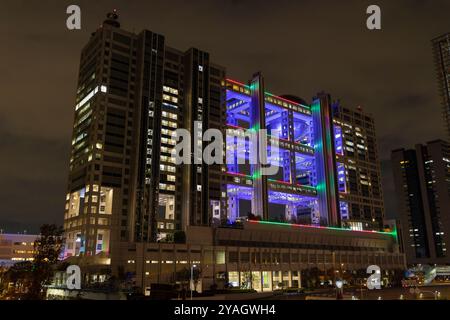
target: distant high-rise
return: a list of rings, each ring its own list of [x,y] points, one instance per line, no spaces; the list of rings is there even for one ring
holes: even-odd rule
[[[450,137],[450,33],[448,33],[434,39],[433,40],[433,50],[438,82],[439,82],[439,92],[441,96],[443,109],[443,114],[445,122],[449,137]]]
[[[398,149],[392,152],[392,159],[395,187],[398,200],[398,208],[400,217],[404,249],[409,264],[423,263],[448,263],[449,257],[447,250],[450,240],[450,147],[445,141],[437,140],[423,145],[417,145],[415,150]]]

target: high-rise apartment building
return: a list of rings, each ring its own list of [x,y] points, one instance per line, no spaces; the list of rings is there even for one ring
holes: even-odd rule
[[[430,142],[425,145],[417,145],[414,150],[399,149],[392,152],[392,161],[396,191],[398,198],[398,208],[400,217],[404,249],[408,263],[413,264],[423,263],[444,264],[449,262],[448,247],[450,240],[450,147],[445,141],[438,140]]]
[[[76,102],[64,227],[66,238],[65,257],[87,268],[82,271],[98,280],[107,267],[115,275],[120,268],[135,275],[137,284],[143,288],[149,283],[173,280],[178,269],[201,265],[208,284],[222,278],[242,283],[244,269],[251,269],[250,262],[260,264],[257,277],[264,278],[266,288],[272,289],[276,279],[300,284],[300,270],[314,266],[321,269],[347,264],[349,270],[365,269],[367,263],[379,264],[388,271],[404,266],[403,256],[398,253],[395,230],[383,231],[383,204],[373,119],[361,111],[344,108],[325,93],[316,94],[311,103],[294,96],[277,96],[267,91],[262,74],[256,73],[247,84],[226,78],[225,68],[213,63],[208,53],[194,48],[184,51],[168,47],[163,36],[146,30],[137,34],[122,30],[114,11],[93,34],[82,52]],[[222,153],[223,163],[207,164],[201,156],[212,141],[206,135],[207,129],[217,129],[225,138]],[[185,139],[190,140],[189,151],[183,150],[182,157],[192,164],[176,164],[174,146]],[[274,274],[284,263],[283,276]],[[178,129],[187,129],[187,136],[179,135]],[[276,173],[266,174],[270,167],[276,167]],[[269,138],[269,145],[259,138]],[[294,228],[283,228],[287,223]]]
[[[172,237],[175,230],[182,230],[188,225],[210,225],[211,204],[220,201],[221,172],[218,166],[197,165],[176,167],[171,152],[175,142],[172,134],[177,128],[184,127],[195,133],[194,123],[201,128],[213,128],[222,129],[224,113],[223,106],[223,89],[224,69],[210,62],[209,53],[193,48],[184,52],[166,46],[164,37],[146,30],[138,34],[130,33],[120,28],[116,12],[109,14],[102,27],[92,34],[91,39],[82,51],[76,103],[65,219],[65,227],[67,239],[67,255],[108,253],[116,241],[156,241]]]
[[[382,226],[384,217],[384,206],[382,189],[381,184],[381,173],[380,162],[378,154],[376,133],[374,120],[372,116],[364,112],[360,107],[353,109],[343,107],[337,104],[334,109],[333,117],[334,127],[336,156],[337,160],[338,186],[340,194],[340,206],[341,214],[350,226],[357,228],[378,228]]]
[[[443,114],[448,133],[450,138],[450,33],[448,33],[443,35],[432,40],[435,65],[439,88],[439,92],[442,100]]]

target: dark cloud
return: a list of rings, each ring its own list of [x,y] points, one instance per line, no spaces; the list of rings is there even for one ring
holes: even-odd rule
[[[2,39],[2,62],[0,66],[0,86],[3,90],[0,108],[0,199],[1,203],[0,220],[17,220],[38,223],[48,221],[62,221],[63,204],[67,172],[74,99],[80,50],[102,21],[106,12],[113,8],[119,9],[123,27],[136,32],[145,28],[164,34],[169,45],[182,49],[195,46],[210,52],[214,61],[225,66],[230,77],[245,81],[256,71],[264,72],[268,89],[275,93],[292,93],[308,100],[319,91],[326,90],[349,107],[361,106],[375,117],[384,172],[385,194],[388,214],[395,214],[388,160],[392,149],[430,140],[444,136],[430,40],[440,34],[450,31],[448,16],[450,2],[446,0],[422,1],[417,0],[377,1],[382,9],[382,31],[372,32],[365,28],[365,10],[372,2],[359,0],[339,1],[260,1],[252,0],[94,1],[27,1],[7,0],[2,2],[2,18],[0,22],[0,35]],[[71,4],[79,4],[82,10],[82,31],[68,31],[65,27],[66,7]]]

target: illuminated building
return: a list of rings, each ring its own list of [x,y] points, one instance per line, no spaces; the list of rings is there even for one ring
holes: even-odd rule
[[[34,254],[34,243],[38,236],[39,235],[17,234],[6,234],[0,233],[0,267],[9,267],[14,264],[18,262],[27,261],[32,261]]]
[[[175,142],[171,134],[179,127],[187,128],[194,133],[194,120],[204,128],[221,128],[224,114],[221,110],[223,69],[210,62],[208,53],[193,48],[183,52],[166,46],[164,37],[147,30],[135,35],[120,28],[117,15],[114,11],[92,36],[81,55],[73,131],[69,178],[65,212],[66,247],[65,256],[108,256],[115,244],[121,241],[136,241],[151,242],[171,239],[175,230],[184,230],[187,225],[210,225],[211,204],[220,201],[222,176],[219,167],[203,165],[176,167],[171,152]]]
[[[247,85],[231,80],[226,80],[227,118],[227,158],[235,158],[234,164],[227,164],[227,176],[228,219],[232,221],[239,217],[246,217],[249,212],[263,219],[307,224],[341,226],[362,230],[367,229],[378,230],[382,228],[384,215],[379,163],[373,118],[362,112],[360,108],[353,110],[343,107],[337,102],[332,102],[329,95],[322,93],[313,99],[312,104],[308,104],[303,100],[292,96],[287,97],[278,97],[264,91],[263,79],[259,76]],[[278,174],[266,177],[256,175],[256,166],[247,166],[237,158],[246,156],[247,161],[251,142],[245,142],[241,131],[247,131],[256,125],[261,129],[267,129],[269,135],[279,137],[278,155],[280,159],[269,159],[272,165],[279,167]],[[255,123],[251,116],[254,108],[259,108],[254,98],[256,87],[264,97],[265,115]],[[257,202],[264,203],[265,211],[258,210]],[[257,194],[261,184],[266,192]],[[234,135],[236,130],[241,132],[241,138]],[[247,147],[245,154],[237,151]],[[238,144],[237,148],[232,147],[233,143]]]
[[[391,157],[392,161],[399,214],[401,223],[404,250],[409,264],[448,264],[448,245],[450,241],[450,222],[448,211],[450,204],[449,182],[450,178],[450,147],[445,141],[437,140],[423,145],[417,145],[415,149],[408,150],[402,149],[394,150]]]
[[[68,189],[64,224],[66,239],[65,258],[82,266],[86,279],[104,279],[105,268],[117,275],[119,269],[135,275],[136,284],[144,289],[152,282],[170,282],[176,272],[196,264],[203,266],[205,287],[213,283],[218,276],[232,277],[231,273],[254,268],[246,254],[238,257],[242,264],[237,265],[234,256],[236,250],[260,257],[268,255],[266,264],[257,259],[260,272],[287,272],[290,277],[304,269],[316,267],[323,270],[339,264],[353,270],[365,268],[367,263],[379,263],[387,271],[402,268],[405,259],[398,251],[395,231],[382,232],[382,198],[378,179],[373,178],[373,171],[379,177],[373,120],[365,114],[359,126],[356,114],[363,116],[363,112],[355,111],[355,120],[340,119],[340,104],[325,93],[320,93],[309,103],[295,96],[277,96],[266,91],[263,77],[258,72],[247,85],[227,78],[225,68],[213,63],[208,53],[194,48],[183,52],[167,46],[163,36],[146,30],[136,34],[121,29],[116,13],[111,13],[101,27],[94,33],[82,52],[77,93]],[[195,164],[176,165],[172,150],[176,143],[172,133],[179,128],[186,128],[194,139],[210,128],[219,129],[227,139],[224,147],[226,164],[208,165],[197,157],[195,143],[190,154]],[[263,129],[280,139],[268,148],[245,138],[246,134],[256,133]],[[249,163],[249,148],[265,153],[268,163],[261,160]],[[358,168],[358,193],[352,194],[352,167]],[[355,161],[346,146],[352,138],[357,148],[362,147]],[[362,216],[352,204],[363,203],[371,209]],[[278,167],[277,173],[271,176],[263,174],[267,164]],[[292,260],[275,258],[296,249]],[[263,241],[254,241],[252,237],[263,239],[268,236],[272,247]],[[244,222],[248,218],[264,220],[259,222]],[[363,191],[368,186],[369,194]]]
[[[375,126],[373,117],[363,111],[360,107],[352,109],[338,105],[334,110],[333,119],[335,134],[335,149],[337,160],[338,187],[340,194],[340,207],[342,220],[347,219],[346,224],[357,229],[364,228],[379,228],[383,225],[384,213],[384,206],[381,182],[381,171],[378,153]]]
[[[443,112],[445,123],[450,137],[450,33],[448,33],[443,35],[432,40],[434,58],[437,78],[438,79],[439,91],[442,101]]]

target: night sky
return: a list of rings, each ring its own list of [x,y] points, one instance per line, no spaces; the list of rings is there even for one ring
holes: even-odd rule
[[[324,90],[331,93],[333,98],[340,98],[343,105],[350,107],[360,106],[375,117],[382,167],[387,217],[395,215],[395,204],[389,160],[391,150],[445,137],[430,40],[450,30],[450,0],[344,1],[258,1],[254,0],[116,1],[35,1],[3,0],[0,12],[1,52],[0,75],[0,230],[14,232],[25,229],[34,233],[40,224],[48,222],[62,224],[63,217],[76,86],[80,52],[92,32],[100,25],[107,11],[117,7],[123,28],[137,32],[148,29],[165,35],[167,45],[183,50],[193,46],[209,52],[214,62],[226,66],[228,77],[245,82],[257,71],[262,71],[266,79],[266,89],[276,94],[295,94],[309,101],[318,92]],[[366,7],[376,3],[382,8],[382,31],[369,31],[366,27]],[[71,4],[79,4],[82,11],[82,29],[77,31],[66,30],[66,7]]]

